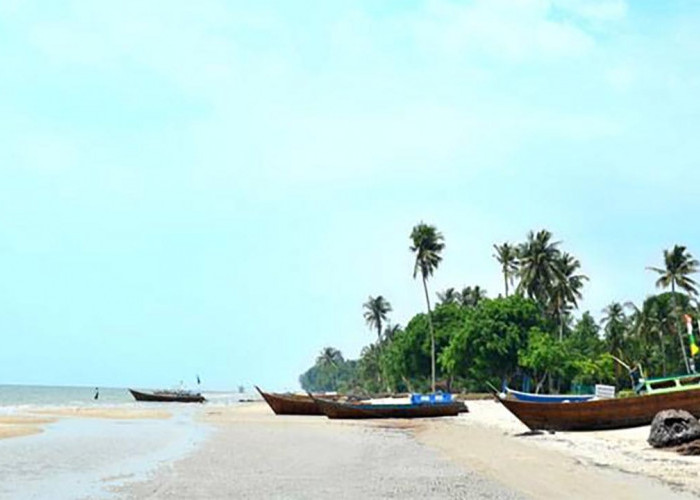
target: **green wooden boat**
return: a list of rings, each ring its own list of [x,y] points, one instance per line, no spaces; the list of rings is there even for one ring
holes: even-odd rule
[[[655,378],[652,379],[640,378],[635,387],[635,391],[640,394],[660,394],[700,388],[700,374],[683,375]]]

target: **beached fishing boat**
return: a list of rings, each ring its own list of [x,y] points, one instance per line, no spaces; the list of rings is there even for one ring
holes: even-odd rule
[[[256,389],[271,408],[275,414],[280,415],[324,415],[310,396],[306,395],[269,393],[263,391],[255,385]]]
[[[511,396],[517,400],[536,403],[552,403],[579,402],[588,401],[594,398],[596,394],[575,395],[569,394],[559,395],[539,394],[523,392],[512,389],[504,386],[504,392],[507,396]]]
[[[129,389],[128,390],[137,401],[154,402],[171,402],[194,403],[202,403],[207,400],[199,393],[181,390],[175,391],[169,391],[165,390],[159,391],[146,392]]]
[[[544,404],[505,398],[500,398],[502,404],[531,430],[576,431],[614,429],[648,425],[659,411],[670,409],[685,410],[700,418],[700,387],[662,392],[657,392],[625,398],[592,400],[575,403],[556,403]]]
[[[310,396],[315,402],[318,407],[329,419],[359,419],[382,418],[424,418],[450,416],[456,416],[460,413],[468,411],[464,403],[452,401],[446,402],[430,402],[395,404],[342,403],[318,398]]]
[[[649,379],[643,378],[639,378],[635,387],[635,391],[640,394],[658,394],[672,392],[683,391],[696,388],[700,388],[700,374],[689,374],[687,375],[664,377]]]

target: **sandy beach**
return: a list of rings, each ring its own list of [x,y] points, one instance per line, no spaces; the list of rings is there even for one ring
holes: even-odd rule
[[[652,449],[646,443],[648,427],[617,431],[580,433],[532,434],[495,400],[469,401],[470,413],[454,418],[415,420],[333,421],[322,417],[275,417],[264,403],[116,407],[99,409],[47,408],[0,418],[0,436],[16,435],[27,429],[39,434],[0,440],[0,498],[165,498],[565,498],[697,498],[700,485],[696,472],[699,459]]]
[[[276,417],[262,404],[249,404],[234,408],[205,409],[200,420],[215,426],[217,431],[203,447],[172,467],[158,471],[150,480],[118,490],[127,498],[206,498],[218,495],[240,498],[358,498],[637,498],[695,498],[700,486],[695,473],[697,459],[651,449],[646,443],[648,427],[621,431],[532,435],[496,401],[470,401],[471,413],[456,418],[431,420],[335,421],[314,417]]]

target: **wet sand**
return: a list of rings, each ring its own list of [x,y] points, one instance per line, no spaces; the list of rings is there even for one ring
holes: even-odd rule
[[[0,434],[13,439],[0,439],[0,499],[30,498],[60,500],[114,498],[108,491],[111,487],[145,479],[160,466],[178,461],[202,443],[208,435],[209,426],[195,420],[198,408],[178,408],[170,418],[154,418],[171,413],[159,408],[126,407],[122,408],[96,408],[89,410],[74,408],[47,408],[28,414],[29,410],[0,416]]]
[[[156,419],[166,419],[172,416],[170,412],[163,409],[148,409],[128,407],[124,408],[120,407],[67,407],[63,408],[53,408],[41,409],[32,411],[33,414],[49,415],[59,417],[95,418],[115,420]]]

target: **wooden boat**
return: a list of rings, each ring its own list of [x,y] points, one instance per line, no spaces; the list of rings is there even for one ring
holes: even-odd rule
[[[515,390],[505,387],[505,391],[506,395],[513,396],[516,400],[537,403],[548,403],[581,402],[590,400],[594,398],[596,394],[574,395],[569,394],[559,395],[551,395],[528,393]]]
[[[271,408],[275,414],[280,415],[324,415],[310,396],[306,395],[268,393],[263,391],[257,386],[255,386],[256,389]]]
[[[682,375],[649,379],[640,378],[635,389],[639,394],[656,394],[681,391],[687,390],[695,388],[700,388],[700,374],[689,374],[687,375]]]
[[[667,392],[653,393],[625,398],[593,400],[575,403],[556,403],[544,404],[505,398],[500,398],[502,404],[531,430],[575,431],[613,429],[641,426],[650,424],[656,414],[664,409],[683,409],[700,418],[700,387]]]
[[[188,391],[160,391],[146,392],[129,389],[128,390],[137,401],[156,402],[171,402],[194,403],[204,403],[206,400],[201,394]]]
[[[404,404],[390,404],[342,403],[318,398],[310,396],[315,402],[317,406],[329,419],[359,419],[382,418],[427,418],[432,417],[455,416],[459,413],[467,411],[466,406],[463,402]]]

